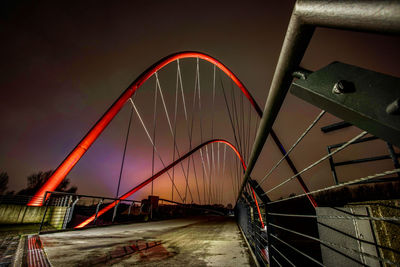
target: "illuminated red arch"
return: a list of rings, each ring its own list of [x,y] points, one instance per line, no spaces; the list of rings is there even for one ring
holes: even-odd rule
[[[142,73],[120,96],[90,130],[80,142],[57,168],[47,182],[41,187],[28,204],[30,206],[41,206],[44,196],[47,191],[54,191],[57,187],[76,164],[111,121],[122,108],[128,100],[144,82],[148,80],[153,74],[175,60],[187,58],[200,58],[213,64],[225,73],[240,89],[249,101],[257,113],[260,118],[263,114],[261,109],[245,86],[230,69],[216,59],[206,54],[199,52],[179,52],[168,56],[160,60]],[[273,130],[270,131],[271,136],[283,155],[287,153],[286,152]],[[306,194],[309,190],[299,174],[297,178],[301,186]],[[298,173],[288,155],[285,159],[294,173]],[[311,195],[306,195],[313,206],[317,208],[317,204]]]
[[[236,77],[237,76],[218,60],[206,54],[198,52],[179,52],[166,57],[157,62],[141,74],[121,95],[112,105],[90,130],[80,142],[64,160],[54,172],[47,182],[41,187],[28,204],[30,206],[41,206],[46,191],[55,191],[57,187],[98,137],[120,110],[128,100],[144,82],[148,80],[153,74],[172,62],[178,59],[191,58],[199,58],[208,61],[216,66],[232,79],[233,82],[238,86],[255,109],[259,116],[261,117],[262,111],[242,82]]]
[[[126,193],[119,198],[119,199],[123,200],[127,198],[139,190],[159,177],[165,173],[173,167],[200,149],[205,146],[214,143],[222,143],[228,145],[235,153],[239,159],[242,165],[244,171],[246,170],[246,166],[244,161],[240,153],[234,145],[227,141],[222,139],[214,139],[203,143],[199,145],[190,151],[161,170],[143,182],[136,186]],[[98,212],[97,217],[99,217],[111,209],[116,205],[118,201],[114,201],[102,209]],[[81,228],[85,226],[91,222],[96,218],[95,214],[90,217],[74,228]],[[253,189],[253,194],[255,199],[260,217],[260,221],[262,222],[262,217],[261,217],[254,191]]]

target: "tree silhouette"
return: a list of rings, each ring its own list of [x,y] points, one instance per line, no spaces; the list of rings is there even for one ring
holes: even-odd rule
[[[0,175],[0,195],[5,194],[6,190],[8,189],[8,185],[9,177],[7,173],[8,172],[1,172]]]
[[[45,172],[41,171],[38,172],[31,175],[27,177],[27,188],[23,189],[17,193],[20,195],[34,195],[43,185],[50,177],[54,170],[50,170]],[[65,192],[72,193],[76,193],[77,189],[77,188],[78,187],[74,186],[69,187],[70,182],[69,178],[65,178],[56,189],[55,191]]]

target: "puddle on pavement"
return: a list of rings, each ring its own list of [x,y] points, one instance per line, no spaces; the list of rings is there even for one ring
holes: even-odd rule
[[[82,266],[87,266],[88,263],[91,266],[95,266],[110,265],[115,264],[128,259],[133,260],[138,263],[143,262],[160,261],[171,257],[177,254],[175,251],[171,251],[172,248],[166,249],[160,240],[153,240],[141,239],[139,240],[130,241],[127,245],[121,246],[115,246],[113,250],[105,255],[96,257],[83,264]]]

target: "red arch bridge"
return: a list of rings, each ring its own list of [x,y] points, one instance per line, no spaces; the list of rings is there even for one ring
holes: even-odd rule
[[[332,63],[314,73],[298,67],[317,26],[395,35],[400,32],[400,4],[395,1],[370,2],[366,5],[358,1],[343,14],[329,12],[345,8],[341,1],[331,1],[324,7],[311,1],[299,1],[295,6],[264,109],[260,108],[250,91],[228,67],[212,56],[199,52],[179,52],[166,57],[152,65],[130,84],[61,163],[35,195],[28,200],[28,208],[42,210],[40,236],[31,236],[28,240],[27,265],[52,265],[77,264],[152,264],[156,261],[164,261],[167,265],[180,264],[230,266],[235,264],[268,266],[324,265],[400,265],[399,245],[389,237],[398,229],[399,215],[395,196],[399,181],[398,149],[400,124],[397,118],[399,92],[392,90],[400,85],[400,79],[339,62]],[[97,156],[88,152],[98,137],[108,128],[121,132],[121,128],[112,126],[118,116],[118,126],[128,124],[123,140],[122,161],[106,181],[116,189],[115,197],[81,195],[56,191],[74,167],[80,169],[79,160],[85,162],[84,153],[94,162]],[[355,149],[357,143],[377,151],[384,151],[385,155],[367,157]],[[74,259],[59,256],[61,245],[78,257]],[[70,246],[67,240],[80,237],[80,245]],[[45,233],[49,230],[82,229],[78,231]],[[356,164],[379,162],[362,170]],[[96,167],[98,173],[105,170],[101,160]],[[297,97],[284,101],[289,90]],[[378,103],[373,111],[367,103]],[[375,15],[378,8],[387,16]],[[204,241],[205,236],[218,242]],[[101,185],[103,179],[91,181]],[[114,237],[121,238],[121,242],[112,241]],[[96,226],[116,224],[106,228]],[[378,98],[373,90],[380,90]],[[77,169],[73,176],[81,176]],[[229,253],[223,246],[231,246]]]

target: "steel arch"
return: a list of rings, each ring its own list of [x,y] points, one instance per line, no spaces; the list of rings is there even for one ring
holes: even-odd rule
[[[216,66],[232,79],[233,82],[238,86],[249,101],[257,113],[259,117],[262,117],[262,110],[252,96],[245,86],[229,68],[216,59],[204,53],[191,51],[186,51],[173,54],[163,58],[147,69],[133,82],[128,87],[89,131],[57,168],[49,179],[36,193],[29,202],[27,206],[42,206],[43,198],[47,191],[54,191],[61,182],[77,163],[111,121],[122,108],[128,100],[144,82],[148,80],[153,74],[175,60],[187,58],[199,58],[209,62]],[[286,152],[275,133],[271,130],[271,136],[284,156]],[[297,171],[288,155],[286,160],[293,172],[297,174]],[[308,188],[299,175],[298,181],[305,192],[308,192]],[[315,208],[317,205],[312,196],[307,195],[311,203]]]
[[[190,151],[161,170],[152,176],[130,190],[119,198],[120,200],[124,200],[148,184],[156,179],[176,165],[187,158],[200,149],[205,146],[214,143],[222,143],[228,145],[235,153],[239,159],[242,165],[244,171],[246,170],[246,166],[244,161],[240,153],[235,146],[228,141],[221,139],[213,139],[199,145]],[[116,200],[108,205],[98,212],[97,217],[101,216],[106,212],[113,208],[117,204],[118,200]],[[95,219],[96,215],[93,215],[87,219],[83,222],[74,228],[81,228],[85,226],[91,222]],[[259,213],[261,223],[262,221],[262,217]],[[255,197],[254,189],[253,191],[254,197]],[[258,213],[260,209],[258,208]]]

